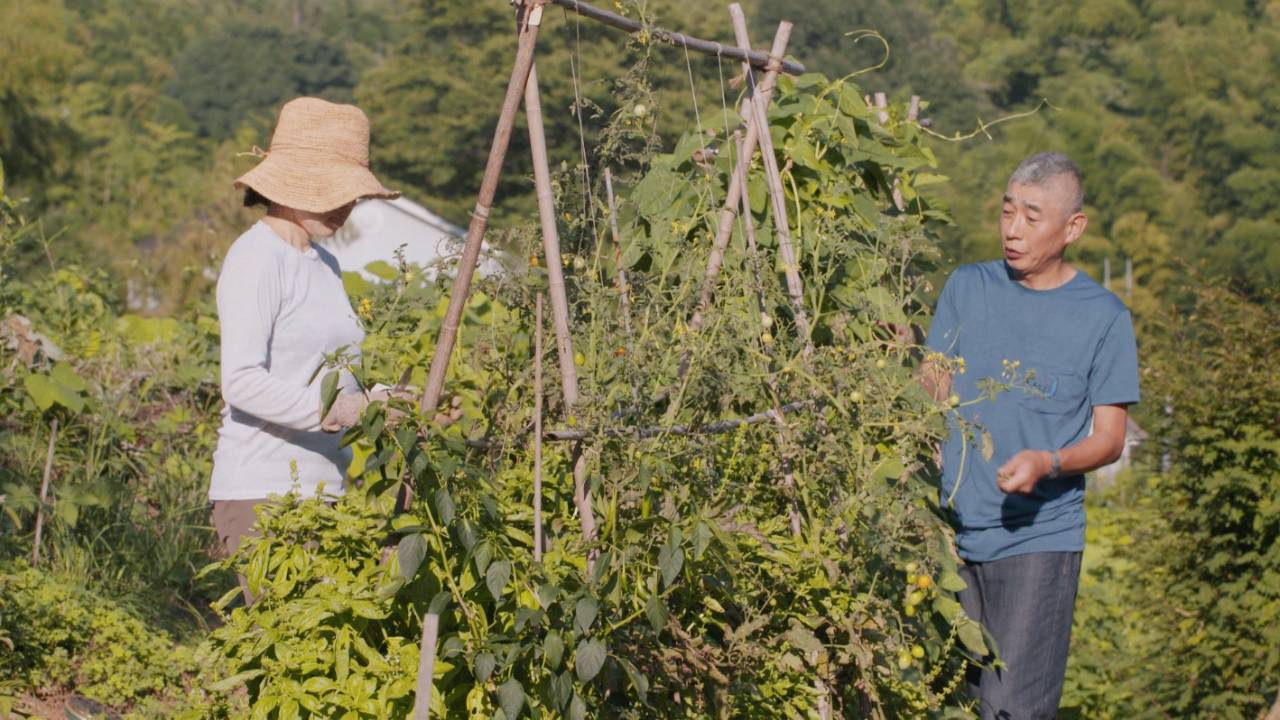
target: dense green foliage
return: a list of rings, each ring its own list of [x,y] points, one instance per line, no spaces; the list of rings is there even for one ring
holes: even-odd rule
[[[0,659],[0,673],[8,680],[54,692],[73,689],[89,698],[116,708],[158,709],[183,697],[181,687],[184,674],[195,674],[194,657],[189,649],[176,648],[166,634],[148,626],[129,611],[75,584],[69,579],[46,576],[42,572],[11,563],[0,566],[0,643],[9,646]]]
[[[1152,435],[1134,471],[1091,502],[1088,552],[1064,705],[1079,717],[1256,717],[1280,687],[1274,616],[1278,601],[1276,333],[1277,128],[1280,13],[1275,2],[873,2],[745,2],[756,46],[765,45],[781,15],[797,22],[790,52],[832,79],[882,63],[884,46],[846,33],[874,27],[890,42],[887,64],[847,85],[793,84],[773,114],[778,145],[819,349],[803,363],[778,265],[756,274],[738,233],[710,325],[686,332],[727,159],[738,68],[548,13],[538,58],[587,400],[572,415],[575,428],[710,422],[801,398],[823,398],[820,410],[724,436],[600,441],[586,448],[602,532],[595,546],[579,541],[567,444],[547,448],[549,550],[544,568],[529,562],[531,296],[545,281],[536,269],[487,283],[469,314],[449,393],[462,399],[464,419],[415,452],[373,415],[356,444],[367,489],[333,507],[311,504],[269,513],[276,535],[241,556],[264,600],[251,612],[235,608],[204,653],[188,714],[243,714],[243,702],[402,715],[416,663],[417,620],[449,577],[438,701],[463,711],[608,709],[611,714],[802,713],[814,706],[813,677],[827,678],[846,715],[944,704],[976,627],[954,621],[945,590],[907,613],[906,562],[942,580],[948,561],[924,483],[939,411],[911,388],[909,355],[878,322],[924,321],[929,290],[916,273],[993,255],[998,191],[1019,158],[1044,148],[1067,151],[1085,168],[1090,230],[1069,256],[1096,277],[1133,259],[1145,402],[1138,417]],[[0,711],[15,692],[56,693],[71,686],[144,716],[170,716],[210,601],[232,585],[225,568],[197,577],[212,548],[204,497],[218,405],[210,280],[223,249],[252,219],[228,186],[252,161],[236,154],[267,143],[274,107],[299,91],[358,101],[373,120],[375,171],[456,223],[469,210],[513,53],[506,2],[254,0],[211,4],[173,0],[0,2],[0,226],[0,556],[27,557],[52,421],[58,419],[40,573],[4,566],[0,645],[14,653],[0,680]],[[365,373],[386,382],[429,361],[444,286],[399,272],[380,288],[351,282],[370,332]],[[532,194],[523,128],[518,125],[495,216],[495,237],[519,259],[539,254],[528,223]],[[618,325],[612,246],[595,241],[604,231],[598,171],[607,164],[619,179],[626,264],[639,299],[633,348]],[[713,4],[623,0],[615,9],[710,38],[731,38],[723,8]],[[859,95],[923,96],[927,130],[905,122],[898,104],[886,129],[866,116]],[[391,524],[383,494],[403,470],[423,489],[411,515]],[[941,140],[1002,116],[1034,110],[1044,97],[1052,104],[960,143]],[[103,652],[134,666],[125,688],[103,678]],[[903,179],[908,213],[883,213],[893,175]],[[920,227],[946,210],[955,222],[936,231],[941,263]],[[667,395],[684,352],[694,360],[683,394]],[[548,417],[566,419],[548,362]],[[780,458],[796,468],[798,496],[779,484]],[[782,518],[794,502],[806,532],[794,539]],[[749,194],[764,228],[770,221],[758,179]],[[711,164],[690,159],[704,143],[723,150]],[[91,619],[105,616],[128,631],[97,633]],[[13,619],[49,629],[33,640]],[[304,651],[319,659],[274,672]],[[67,612],[30,614],[54,598]],[[763,228],[757,242],[772,256],[774,235]],[[461,445],[461,437],[487,437],[489,449]],[[598,552],[595,573],[583,575],[587,552]],[[169,631],[188,647],[171,657]],[[634,408],[636,394],[666,403]]]
[[[1111,547],[1108,560],[1093,571],[1100,583],[1083,604],[1075,663],[1079,686],[1073,691],[1087,717],[1140,717],[1253,718],[1274,701],[1280,669],[1275,611],[1280,599],[1280,514],[1280,437],[1276,420],[1280,411],[1280,375],[1258,356],[1258,348],[1280,349],[1276,304],[1259,304],[1227,291],[1209,288],[1195,292],[1196,303],[1185,312],[1167,317],[1169,332],[1153,337],[1146,349],[1149,382],[1165,391],[1166,413],[1152,424],[1160,441],[1152,450],[1152,464],[1168,463],[1167,471],[1111,494],[1100,540]]]

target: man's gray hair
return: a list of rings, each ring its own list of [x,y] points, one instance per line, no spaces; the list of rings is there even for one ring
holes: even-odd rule
[[[1075,186],[1070,205],[1070,213],[1082,211],[1084,200],[1083,178],[1080,168],[1065,154],[1054,152],[1043,152],[1031,156],[1022,161],[1009,178],[1009,184],[1041,185],[1052,178],[1062,175],[1069,175],[1074,182]]]

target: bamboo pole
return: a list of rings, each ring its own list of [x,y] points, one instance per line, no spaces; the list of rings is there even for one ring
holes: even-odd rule
[[[769,56],[758,51],[750,50],[745,51],[713,41],[704,40],[639,22],[607,10],[601,9],[579,0],[551,0],[552,3],[628,33],[646,33],[649,38],[705,54],[735,60],[747,61],[756,67],[766,68],[770,61]],[[804,65],[796,61],[784,60],[780,69],[790,75],[802,74],[807,71]]]
[[[758,103],[751,103],[752,122],[760,128],[759,142],[771,204],[772,214],[789,295],[798,331],[805,342],[805,356],[812,353],[812,341],[809,321],[804,307],[803,288],[790,231],[785,195],[768,125],[766,107]],[[729,8],[736,40],[741,48],[750,49],[750,42],[745,16],[740,4],[732,3]],[[744,62],[743,69],[748,81],[754,87],[751,65]],[[776,49],[771,52],[771,57],[781,58]],[[789,37],[790,27],[786,31]]]
[[[534,424],[534,497],[533,501],[534,521],[534,544],[533,553],[535,562],[541,562],[543,541],[542,536],[543,527],[542,520],[542,491],[543,469],[542,464],[543,428],[543,382],[542,373],[543,355],[542,340],[543,294],[539,292],[536,298],[535,342],[535,368],[534,387],[535,401]]]
[[[745,191],[745,173],[741,174],[735,169],[730,179],[729,186],[721,211],[720,222],[708,260],[697,308],[689,324],[690,332],[701,330],[704,315],[710,306],[716,280],[720,271],[725,251],[731,237],[742,195]],[[780,63],[770,62],[755,94],[745,104],[758,104],[767,109],[780,68]],[[747,128],[742,147],[742,152],[736,160],[738,164],[749,164],[759,141],[761,126],[751,120],[752,112],[746,112]],[[791,29],[791,23],[784,22],[779,25],[770,54],[772,58],[780,58],[785,52]],[[681,364],[681,377],[687,370],[687,356]]]
[[[531,67],[525,87],[525,106],[534,170],[535,186],[542,232],[544,251],[548,274],[552,316],[555,330],[565,412],[572,414],[579,399],[579,389],[569,324],[569,318],[552,190],[536,69]],[[596,536],[596,523],[588,481],[588,463],[581,447],[575,447],[573,453],[574,500],[578,511],[584,541],[591,542]]]
[[[516,57],[504,99],[467,236],[420,404],[422,414],[429,414],[436,409],[443,390],[445,376],[456,340],[462,313],[469,294],[473,274],[476,267],[503,163],[514,126],[515,118],[533,61],[533,55],[545,0],[529,0],[520,10],[522,20]]]
[[[31,561],[32,566],[36,566],[39,561],[40,549],[42,541],[43,519],[43,513],[51,478],[52,464],[58,428],[58,420],[55,416],[51,421],[51,432],[48,445],[40,490],[35,523],[34,538]]]
[[[743,221],[743,230],[755,284],[755,290],[757,302],[757,308],[763,317],[767,312],[767,304],[763,288],[763,282],[755,233],[754,222],[749,196],[749,192],[740,193],[741,200],[741,217]],[[742,131],[734,130],[734,141],[737,154],[741,157],[743,145]],[[746,185],[746,166],[739,164],[736,171],[741,174],[740,183]]]
[[[417,685],[413,715],[414,720],[429,720],[437,637],[439,616],[434,613],[427,613],[423,618],[423,628],[420,646]]]
[[[576,404],[580,395],[569,323],[569,315],[562,260],[549,167],[536,64],[530,68],[525,90],[524,101],[533,164],[536,194],[548,281],[552,316],[566,410]]]
[[[758,252],[755,240],[754,223],[750,204],[749,193],[745,192],[740,195],[747,246],[755,273],[757,301],[763,314],[765,310],[765,301],[763,293],[763,284],[759,270]],[[799,536],[801,532],[801,522],[794,496],[794,477],[791,464],[784,449],[784,455],[782,464],[784,492],[788,495],[788,510],[789,520],[793,535]],[[781,406],[775,406],[773,419],[779,425],[778,436],[780,447],[785,448],[787,441],[785,430],[784,412]],[[779,391],[775,375],[771,373],[768,378],[768,385],[776,401]],[[741,135],[735,132],[739,153],[741,153]],[[744,166],[739,166],[739,172],[742,173],[744,183],[746,171]]]

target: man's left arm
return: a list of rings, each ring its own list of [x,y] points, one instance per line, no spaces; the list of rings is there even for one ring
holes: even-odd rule
[[[1127,411],[1127,405],[1100,405],[1093,408],[1093,431],[1090,436],[1078,443],[1058,451],[1060,462],[1059,475],[1071,475],[1089,472],[1119,459],[1124,447]],[[1024,450],[1015,455],[997,470],[997,483],[1000,489],[1007,493],[1030,494],[1037,482],[1052,473],[1053,461],[1052,451],[1040,450]]]

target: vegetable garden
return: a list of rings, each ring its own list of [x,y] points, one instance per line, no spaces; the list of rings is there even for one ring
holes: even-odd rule
[[[875,102],[850,76],[830,79],[786,58],[789,26],[781,25],[769,53],[751,51],[741,10],[730,7],[734,43],[702,41],[575,1],[525,2],[512,43],[516,59],[464,252],[431,268],[381,262],[368,267],[379,283],[348,272],[346,288],[369,333],[358,360],[339,352],[317,376],[332,398],[340,368],[361,381],[423,389],[421,403],[373,404],[345,439],[356,456],[345,495],[315,501],[289,497],[260,511],[261,536],[214,564],[204,496],[218,420],[218,326],[209,303],[177,318],[122,313],[111,277],[50,262],[47,276],[14,276],[13,249],[33,246],[41,228],[0,192],[0,628],[0,716],[59,717],[75,693],[102,704],[100,716],[207,718],[970,717],[963,677],[995,649],[954,598],[962,586],[937,486],[934,448],[960,400],[933,400],[917,382],[937,230],[950,219],[931,191],[945,181],[918,118],[919,104]],[[1185,333],[1208,348],[1217,337],[1224,361],[1194,367],[1171,336],[1153,367],[1177,405],[1204,411],[1167,419],[1176,470],[1149,491],[1182,508],[1205,502],[1243,516],[1240,532],[1190,520],[1150,522],[1138,544],[1222,545],[1221,559],[1199,566],[1192,551],[1174,571],[1141,554],[1121,520],[1100,524],[1115,563],[1081,587],[1106,601],[1081,606],[1095,631],[1074,650],[1067,695],[1101,718],[1120,702],[1210,717],[1238,697],[1255,704],[1276,662],[1273,643],[1242,644],[1234,631],[1274,606],[1275,526],[1265,479],[1275,474],[1274,379],[1231,363],[1242,347],[1276,345],[1262,311],[1226,293],[1201,298],[1205,306],[1237,308],[1228,332],[1195,315]],[[612,24],[636,65],[608,85],[617,109],[603,109],[577,92],[582,58],[541,72],[572,74],[578,156],[548,156],[533,60],[539,23]],[[473,277],[506,150],[523,107],[540,217],[488,233],[503,272]],[[694,113],[676,113],[650,80],[659,44],[677,46]],[[1201,676],[1194,698],[1180,677],[1164,677],[1162,706],[1151,701],[1144,668],[1163,656],[1170,638]],[[1240,421],[1216,419],[1206,441],[1214,374],[1240,377]],[[1205,586],[1239,588],[1237,602],[1212,602],[1226,622],[1195,606]],[[1127,611],[1136,596],[1144,617],[1171,619],[1139,629]],[[1169,575],[1167,592],[1134,580]],[[243,575],[255,601],[244,604],[234,573]],[[1220,672],[1224,659],[1243,646],[1249,654]],[[1201,465],[1213,471],[1212,493],[1203,493]],[[972,451],[991,452],[979,431]]]
[[[952,594],[961,583],[927,478],[947,407],[930,400],[912,377],[914,347],[898,330],[922,319],[920,261],[929,254],[928,225],[941,217],[920,190],[936,177],[917,125],[903,115],[882,123],[854,83],[811,75],[780,79],[762,163],[743,149],[755,143],[752,107],[764,111],[776,64],[738,117],[724,105],[719,124],[685,133],[672,152],[645,158],[643,175],[617,200],[586,164],[536,179],[562,212],[551,214],[542,193],[542,234],[519,228],[507,238],[529,265],[484,281],[468,300],[466,283],[456,280],[450,295],[402,267],[360,301],[375,331],[359,363],[348,366],[366,387],[381,378],[420,382],[430,353],[439,365],[453,316],[461,330],[442,392],[428,375],[423,409],[393,424],[376,404],[348,436],[360,456],[357,488],[335,504],[289,502],[263,512],[264,536],[226,564],[246,573],[254,604],[231,611],[207,650],[228,665],[223,688],[246,685],[254,716],[398,717],[409,714],[419,668],[434,668],[429,695],[434,713],[490,717],[650,717],[903,716],[954,707],[967,663],[987,653],[981,628],[963,616]],[[594,160],[603,165],[638,151],[653,122],[641,97],[612,119]],[[556,352],[550,353],[539,313],[544,292],[552,297]],[[481,235],[488,203],[482,192],[469,241]],[[506,107],[524,85],[516,69]],[[442,397],[461,419],[436,414]]]

